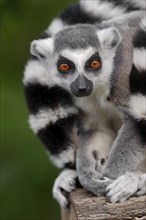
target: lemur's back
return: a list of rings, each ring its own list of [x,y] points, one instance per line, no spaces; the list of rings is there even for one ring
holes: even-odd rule
[[[123,16],[124,14],[128,14],[134,11],[146,10],[145,0],[144,1],[128,0],[90,0],[92,1],[86,0],[81,0],[77,3],[73,4],[60,12],[60,13],[47,28],[43,37],[47,37],[52,35],[64,28],[71,25],[80,24],[98,24],[102,22],[119,16]]]

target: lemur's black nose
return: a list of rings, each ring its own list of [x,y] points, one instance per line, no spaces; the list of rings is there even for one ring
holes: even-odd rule
[[[89,87],[77,87],[77,90],[82,93],[82,92],[86,92],[87,91]]]
[[[71,90],[74,95],[78,97],[86,96],[90,95],[91,91],[92,93],[93,87],[93,83],[83,75],[79,75],[76,79],[76,80],[72,82],[71,86]]]

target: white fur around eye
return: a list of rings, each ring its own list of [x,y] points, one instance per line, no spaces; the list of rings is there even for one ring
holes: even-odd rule
[[[61,51],[61,56],[65,57],[72,61],[75,65],[77,69],[78,74],[79,73],[83,73],[84,71],[84,66],[86,61],[96,52],[96,48],[90,47],[86,48],[88,49],[77,49],[71,50],[69,49],[65,49]]]

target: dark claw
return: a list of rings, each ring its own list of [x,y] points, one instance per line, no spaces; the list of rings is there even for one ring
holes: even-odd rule
[[[108,193],[110,191],[107,187],[105,190],[105,193]]]
[[[70,202],[69,200],[64,208],[67,209],[70,207]]]
[[[110,203],[111,203],[111,201],[110,196],[106,196],[106,201]]]
[[[74,181],[73,181],[68,184],[73,187],[74,187],[75,183]]]

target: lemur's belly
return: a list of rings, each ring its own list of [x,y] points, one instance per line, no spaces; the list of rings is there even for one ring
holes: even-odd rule
[[[107,101],[103,104],[102,102],[102,104],[98,102],[96,97],[94,96],[86,97],[78,99],[77,99],[76,103],[80,109],[84,112],[84,109],[86,109],[85,115],[81,123],[81,129],[82,129],[87,132],[87,137],[86,141],[82,140],[80,144],[84,146],[81,146],[87,149],[83,152],[88,155],[84,156],[89,159],[90,163],[89,164],[96,167],[97,171],[101,171],[106,160],[108,156],[114,141],[120,128],[122,124],[121,116],[117,111],[113,104]],[[84,136],[80,139],[85,139],[85,136]]]

